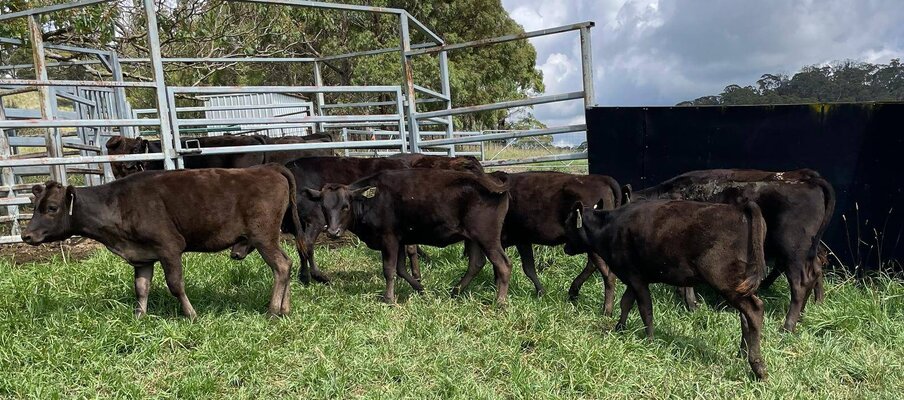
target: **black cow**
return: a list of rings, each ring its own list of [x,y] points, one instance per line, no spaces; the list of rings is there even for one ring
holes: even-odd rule
[[[266,160],[265,153],[239,153],[235,154],[222,154],[184,157],[185,168],[191,169],[206,168],[242,168],[264,164]],[[106,147],[109,155],[117,155],[151,153],[161,153],[161,145],[159,140],[147,140],[141,137],[129,138],[122,136],[116,136],[108,140]],[[200,147],[217,147],[250,146],[265,144],[260,136],[248,136],[234,135],[232,136],[218,136],[191,138],[181,138],[182,147],[187,148],[194,145],[192,141],[197,141]],[[111,162],[111,168],[114,175],[117,179],[139,172],[147,170],[164,170],[162,159],[154,161],[143,161]]]
[[[508,205],[507,185],[484,174],[446,170],[422,169],[387,170],[357,181],[350,185],[328,184],[320,190],[305,188],[306,197],[317,202],[326,218],[328,234],[337,238],[346,228],[359,237],[369,248],[382,251],[384,276],[386,280],[385,301],[395,302],[394,283],[396,272],[418,292],[423,291],[423,286],[404,269],[404,259],[399,257],[405,245],[419,244],[443,247],[464,240],[473,242],[469,270],[481,261],[480,253],[486,256],[494,266],[498,303],[505,303],[511,272],[511,264],[502,247],[500,236]],[[460,282],[455,288],[461,288],[466,282]]]
[[[688,172],[646,189],[631,193],[629,189],[624,191],[635,200],[646,199],[681,199],[712,202],[732,201],[738,191],[745,197],[757,203],[761,209],[768,228],[766,240],[766,257],[775,261],[775,267],[760,288],[766,289],[780,273],[784,273],[790,285],[791,303],[783,327],[789,331],[794,331],[812,289],[822,287],[822,264],[818,257],[820,241],[833,214],[835,205],[835,195],[831,184],[814,171],[805,169],[783,172],[774,172],[738,169],[714,169]],[[692,289],[687,288],[685,298],[692,309],[695,299]],[[817,293],[817,300],[821,300],[821,289]]]
[[[763,302],[755,295],[765,269],[763,249],[766,227],[756,202],[744,201],[740,204],[719,204],[676,200],[672,201],[655,200],[629,204],[614,210],[599,210],[576,203],[567,219],[568,241],[564,248],[569,255],[593,250],[602,256],[612,271],[627,287],[621,301],[621,316],[615,329],[624,329],[628,314],[635,300],[649,338],[653,337],[653,322],[652,305],[648,284],[658,282],[679,286],[707,283],[717,290],[731,306],[740,311],[742,333],[741,350],[747,352],[748,361],[758,379],[766,378],[766,368],[759,348],[764,316]]]
[[[502,234],[502,242],[504,247],[516,246],[521,257],[523,270],[532,282],[538,295],[542,294],[544,289],[537,276],[532,244],[551,246],[565,244],[565,220],[575,202],[579,201],[589,204],[598,204],[606,210],[619,207],[622,198],[620,185],[611,177],[600,175],[577,175],[548,171],[537,171],[518,173],[507,173],[499,171],[490,174],[509,183],[510,202]],[[604,309],[607,314],[611,313],[613,305],[615,277],[610,274],[605,262],[594,252],[588,252],[588,261],[579,278],[574,281],[569,291],[570,299],[575,300],[584,281],[598,269],[604,277],[605,289]],[[479,271],[469,271],[467,282]]]
[[[155,262],[161,261],[169,291],[181,301],[183,313],[193,319],[196,314],[184,291],[181,256],[185,252],[214,252],[223,250],[240,241],[247,241],[257,248],[274,273],[274,284],[268,312],[273,315],[284,315],[290,311],[289,277],[291,261],[279,246],[281,224],[286,220],[293,227],[300,253],[305,247],[295,201],[296,190],[294,176],[283,166],[269,164],[245,169],[208,169],[142,172],[104,185],[84,188],[65,187],[53,181],[33,187],[35,209],[33,218],[22,234],[22,240],[31,245],[62,240],[77,235],[95,239],[135,267],[136,315],[141,316],[147,312],[147,300]]]

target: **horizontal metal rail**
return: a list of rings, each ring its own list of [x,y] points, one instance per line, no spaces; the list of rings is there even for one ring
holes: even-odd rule
[[[223,106],[208,106],[186,107],[180,107],[176,108],[176,112],[191,112],[214,111],[246,110],[255,109],[269,109],[292,108],[310,108],[313,104],[309,102],[300,102],[298,103],[278,103],[257,105],[257,104]],[[133,113],[138,114],[157,114],[157,109],[132,109]]]
[[[317,62],[329,61],[352,58],[398,52],[402,50],[399,46],[392,48],[387,48],[354,52],[335,55],[325,56],[316,59]],[[411,49],[417,49],[435,47],[435,43],[422,43],[411,45]]]
[[[584,92],[582,91],[568,93],[535,97],[517,100],[501,102],[483,105],[455,108],[448,110],[441,110],[429,112],[422,112],[415,115],[415,119],[424,119],[434,117],[441,117],[471,113],[478,112],[505,109],[541,104],[564,101],[578,99],[583,99]]]
[[[594,26],[594,22],[584,22],[575,24],[528,32],[466,42],[431,47],[420,49],[413,49],[405,53],[410,56],[415,55],[435,53],[459,49],[495,44],[549,35],[578,30]]]
[[[511,165],[532,164],[548,162],[563,161],[585,159],[587,158],[587,152],[580,152],[578,153],[570,153],[546,156],[532,157],[521,159],[495,160],[482,162],[483,166],[487,167],[504,166]]]
[[[199,94],[230,94],[234,93],[238,94],[261,93],[388,93],[401,92],[400,86],[252,86],[248,87],[238,86],[209,86],[187,87],[181,87],[168,87],[174,93]]]
[[[106,56],[110,55],[110,51],[65,45],[44,43],[44,48],[49,49],[53,49],[73,52]],[[0,43],[21,46],[26,45],[22,40],[4,37],[0,37]]]
[[[91,156],[61,157],[38,158],[28,159],[0,159],[0,167],[16,167],[35,166],[58,165],[84,164],[95,163],[115,162],[138,161],[146,161],[161,160],[165,158],[162,153],[143,153],[141,154],[109,155]]]
[[[414,85],[415,90],[433,97],[439,99],[445,100],[449,100],[449,96],[445,95],[441,93],[425,87],[418,85]]]
[[[0,79],[0,85],[19,86],[63,86],[94,87],[131,87],[154,88],[156,87],[154,83],[150,82],[112,81],[87,81],[65,80],[37,80],[15,79]]]
[[[396,114],[380,114],[378,115],[318,116],[280,117],[258,118],[232,118],[210,119],[180,119],[172,122],[179,126],[221,125],[241,124],[246,125],[266,124],[275,123],[332,123],[355,122],[385,121],[398,123],[400,117]]]
[[[400,14],[405,13],[405,10],[396,8],[379,7],[323,2],[319,1],[297,0],[231,0],[252,3],[287,5],[316,8],[351,11],[357,11],[378,13],[391,14]]]
[[[118,119],[114,120],[94,119],[72,120],[57,120],[35,119],[24,119],[22,120],[12,120],[0,121],[0,129],[37,128],[49,128],[92,127],[126,127],[149,126],[160,126],[160,119]]]
[[[376,148],[397,148],[402,145],[402,140],[376,140],[374,141],[354,141],[332,142],[322,142],[278,144],[243,146],[215,147],[207,147],[187,149],[182,150],[183,155],[188,156],[223,154],[250,153],[271,152],[302,150],[333,149]]]
[[[22,17],[44,14],[75,8],[79,8],[96,4],[110,2],[114,0],[83,0],[74,2],[54,5],[44,7],[36,8],[0,15],[0,21],[9,20]]]
[[[389,106],[397,106],[397,101],[382,101],[380,102],[370,102],[348,103],[343,103],[325,104],[320,107],[323,109],[348,108],[370,107]],[[429,98],[421,98],[416,100],[416,104],[430,103],[443,102],[443,99]]]
[[[493,134],[484,134],[466,137],[429,140],[420,141],[420,147],[430,147],[457,144],[470,143],[474,143],[492,140],[501,140],[526,137],[549,135],[586,131],[586,125],[580,124],[560,127],[521,131],[497,133]]]
[[[23,88],[19,88],[4,90],[0,91],[0,97],[2,97],[20,94],[26,93],[38,90],[38,88],[34,87],[21,87]]]

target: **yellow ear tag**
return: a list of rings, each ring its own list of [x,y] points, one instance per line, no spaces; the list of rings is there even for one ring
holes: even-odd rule
[[[581,229],[583,225],[582,211],[578,210],[577,211],[576,228]]]
[[[368,199],[375,197],[376,193],[376,187],[371,187],[364,191],[365,192],[361,195],[365,198],[369,198]]]

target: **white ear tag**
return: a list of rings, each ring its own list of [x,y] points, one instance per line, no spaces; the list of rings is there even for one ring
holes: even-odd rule
[[[369,188],[363,192],[362,196],[369,199],[375,197],[376,193],[376,187],[371,187]]]
[[[74,201],[74,195],[70,198],[69,211],[68,215],[71,216],[73,215]]]
[[[581,229],[583,225],[582,211],[578,210],[577,209],[576,228]]]

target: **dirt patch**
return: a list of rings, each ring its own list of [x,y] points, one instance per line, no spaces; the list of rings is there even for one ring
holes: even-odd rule
[[[45,262],[52,260],[55,257],[65,257],[66,260],[80,260],[89,257],[94,251],[103,247],[100,243],[86,238],[78,238],[55,243],[44,244],[37,246],[33,246],[22,243],[16,244],[9,244],[0,246],[0,258],[16,263]]]

